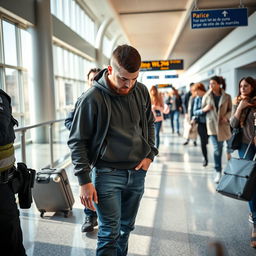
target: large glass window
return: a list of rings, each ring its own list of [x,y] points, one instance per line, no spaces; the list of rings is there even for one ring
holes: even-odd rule
[[[106,36],[104,36],[103,41],[103,53],[106,57],[110,57],[111,53],[110,51],[111,49],[111,43],[110,39]]]
[[[51,11],[53,15],[54,15],[83,38],[89,42],[93,45],[94,45],[95,41],[95,23],[77,3],[75,0],[51,0]]]
[[[12,108],[14,117],[19,121],[19,126],[21,127],[30,124],[29,109],[29,92],[28,88],[29,78],[29,70],[31,69],[32,53],[31,49],[32,47],[31,38],[29,34],[26,30],[20,28],[19,24],[11,21],[4,17],[0,17],[0,27],[2,27],[2,30],[0,30],[0,50],[1,54],[0,59],[1,66],[0,67],[0,78],[1,88],[7,92],[11,96],[12,102]]]
[[[32,39],[30,34],[26,31],[22,29],[21,30],[21,42],[22,60],[22,66],[30,70],[31,70],[32,66]]]
[[[14,24],[12,24],[4,20],[2,23],[3,31],[3,37],[4,55],[4,60],[5,64],[16,66],[17,66],[17,49],[16,34],[16,30]]]
[[[20,92],[18,82],[18,71],[14,69],[6,68],[5,71],[5,83],[7,95],[8,93],[11,98],[12,102],[12,107],[14,114],[15,112],[19,113],[20,111]]]
[[[66,106],[71,105],[72,107],[74,103],[73,100],[73,93],[72,84],[70,83],[65,83],[65,102]]]
[[[54,64],[57,67],[54,67],[55,73],[55,81],[56,89],[55,87],[56,96],[57,118],[62,118],[66,117],[68,111],[69,111],[73,108],[78,97],[86,90],[87,80],[87,74],[89,69],[93,67],[93,63],[85,59],[85,58],[59,46],[54,46],[53,50],[54,54]]]

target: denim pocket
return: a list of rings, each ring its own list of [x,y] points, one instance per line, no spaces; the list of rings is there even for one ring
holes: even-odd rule
[[[147,174],[147,170],[141,169],[137,170],[136,169],[135,173],[139,173],[145,175]]]
[[[106,174],[114,172],[116,170],[113,168],[95,168],[95,173],[98,174],[102,173]]]

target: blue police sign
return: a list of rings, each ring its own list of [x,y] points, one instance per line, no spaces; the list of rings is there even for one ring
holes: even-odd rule
[[[192,11],[191,14],[191,28],[193,29],[210,28],[229,27],[246,26],[248,25],[248,15],[247,8],[235,8],[233,9],[224,9],[208,10]]]

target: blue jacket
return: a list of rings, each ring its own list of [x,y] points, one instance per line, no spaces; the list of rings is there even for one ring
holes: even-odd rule
[[[192,119],[196,119],[198,123],[206,123],[206,113],[202,111],[202,97],[198,96],[194,98],[193,106],[192,111]]]

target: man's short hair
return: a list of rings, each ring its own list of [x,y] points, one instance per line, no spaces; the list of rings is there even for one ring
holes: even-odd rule
[[[91,73],[96,73],[96,74],[102,70],[98,68],[91,68],[88,73],[87,76],[88,81],[89,79],[89,77]]]
[[[112,63],[110,64],[114,65],[117,64],[122,67],[130,73],[133,73],[139,70],[141,65],[141,57],[138,51],[133,47],[126,44],[122,45],[120,45],[113,51],[111,59]],[[117,68],[119,67],[114,66]],[[116,64],[115,62],[116,60]]]

